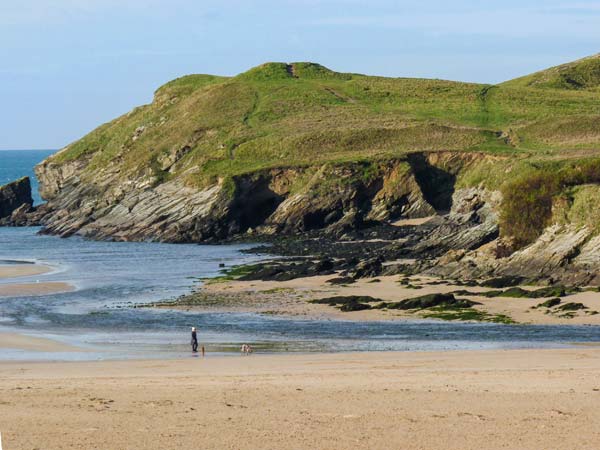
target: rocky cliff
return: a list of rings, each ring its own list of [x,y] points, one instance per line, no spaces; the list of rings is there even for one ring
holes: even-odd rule
[[[231,78],[195,74],[175,80],[157,90],[153,102],[103,125],[36,167],[42,195],[48,202],[29,217],[50,233],[65,236],[76,234],[96,239],[196,242],[216,241],[242,235],[296,235],[320,229],[327,236],[346,239],[353,231],[388,226],[384,236],[395,236],[385,252],[387,258],[410,256],[422,259],[422,270],[462,279],[490,274],[523,274],[529,278],[554,276],[589,281],[598,267],[597,218],[587,212],[600,196],[600,132],[598,110],[600,99],[597,75],[599,55],[495,86],[438,80],[396,79],[339,73],[313,63],[268,63]],[[411,237],[391,229],[398,220],[432,217],[425,225],[411,228]],[[387,239],[373,231],[372,239]]]
[[[325,229],[336,235],[377,222],[388,222],[403,218],[425,217],[449,211],[458,173],[491,157],[475,153],[440,152],[436,153],[413,153],[401,158],[369,162],[326,164],[303,167],[286,167],[258,171],[251,174],[236,176],[202,188],[187,187],[179,180],[172,180],[156,185],[140,180],[119,181],[118,172],[106,171],[104,177],[95,179],[93,184],[82,182],[74,165],[54,166],[49,160],[36,168],[43,195],[48,199],[43,220],[47,232],[64,236],[79,234],[91,238],[125,240],[158,240],[172,242],[199,242],[222,239],[243,233],[278,234],[292,234],[318,229]]]
[[[17,225],[26,220],[25,215],[31,210],[33,203],[30,180],[27,176],[6,185],[0,187],[0,224],[4,224]]]
[[[533,243],[515,251],[510,239],[498,237],[471,247],[462,245],[458,251],[450,250],[437,260],[427,271],[433,274],[456,279],[473,279],[492,276],[523,278],[530,281],[583,285],[600,285],[600,235],[598,231],[597,211],[584,193],[592,189],[596,198],[598,186],[585,186],[571,192],[570,205],[554,205],[553,217],[550,223]],[[467,233],[473,237],[477,228],[472,226]],[[572,216],[582,212],[578,207],[584,207],[584,214],[578,218]],[[491,220],[488,225],[498,220],[489,216]],[[565,221],[565,214],[572,215]]]

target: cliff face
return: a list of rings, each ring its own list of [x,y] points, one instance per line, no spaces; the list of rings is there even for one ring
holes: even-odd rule
[[[438,80],[396,79],[337,73],[313,63],[268,63],[231,78],[200,75],[181,77],[156,90],[153,102],[103,125],[46,160],[35,169],[46,203],[31,216],[49,233],[65,236],[76,234],[97,239],[197,242],[213,241],[244,234],[296,234],[317,229],[337,238],[373,225],[389,226],[398,219],[436,216],[424,226],[415,228],[409,243],[393,242],[390,255],[430,258],[425,269],[446,276],[465,278],[496,274],[526,274],[529,278],[556,276],[590,280],[600,266],[597,218],[587,213],[600,196],[600,142],[597,56],[494,86]]]
[[[31,186],[29,177],[24,177],[6,185],[0,187],[0,222],[7,224],[17,224],[31,208],[33,204],[33,200],[31,194]]]
[[[472,247],[460,246],[461,251],[449,251],[443,256],[428,270],[432,274],[459,279],[475,279],[492,275],[518,277],[534,281],[542,280],[546,282],[581,285],[600,285],[600,236],[598,232],[596,210],[586,205],[585,221],[577,220],[573,217],[565,221],[561,211],[556,206],[552,222],[532,244],[517,250],[511,249],[510,239],[496,238]],[[568,207],[571,211],[577,206],[579,193],[575,191],[573,204]],[[469,228],[468,235],[473,236],[476,228]]]
[[[118,170],[105,170],[103,176],[87,183],[77,175],[81,169],[74,164],[57,166],[47,160],[36,168],[43,194],[48,200],[42,220],[47,232],[64,236],[75,234],[93,238],[123,240],[156,240],[172,242],[198,242],[221,239],[242,233],[289,234],[324,228],[336,235],[371,223],[392,221],[398,219],[430,216],[449,210],[458,172],[487,158],[480,154],[464,154],[448,152],[431,154],[415,153],[402,158],[383,161],[335,164],[264,170],[223,180],[202,189],[186,186],[178,179],[155,185],[142,176],[137,180],[119,181]]]

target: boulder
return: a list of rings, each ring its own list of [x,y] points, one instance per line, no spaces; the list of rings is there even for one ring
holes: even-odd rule
[[[383,268],[381,258],[370,258],[372,259],[363,260],[359,262],[354,269],[352,277],[356,279],[361,278],[372,278],[381,275]]]
[[[513,287],[525,282],[524,278],[520,276],[503,276],[499,277],[496,277],[485,280],[479,284],[484,287],[495,288],[500,288]]]
[[[553,308],[553,307],[558,305],[562,302],[560,298],[553,298],[548,300],[547,300],[533,307],[534,309],[541,308]]]
[[[310,303],[319,304],[326,304],[332,306],[339,306],[342,312],[351,312],[372,309],[372,306],[368,303],[378,302],[382,302],[382,300],[368,296],[338,296],[313,300]]]
[[[398,302],[384,303],[378,306],[379,308],[404,310],[417,309],[425,309],[439,307],[446,309],[456,309],[471,308],[472,306],[479,305],[480,303],[464,299],[458,299],[452,294],[443,294],[437,293],[435,294],[430,294],[403,300]]]
[[[357,282],[354,278],[346,276],[340,276],[342,277],[337,277],[326,280],[326,282],[330,284],[337,285],[351,284]]]
[[[570,302],[572,303],[567,303],[556,308],[557,310],[564,311],[574,311],[588,309],[584,304],[576,302]]]

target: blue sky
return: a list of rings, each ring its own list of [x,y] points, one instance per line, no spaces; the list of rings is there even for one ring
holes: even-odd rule
[[[153,91],[167,80],[189,73],[235,74],[266,61],[315,61],[337,70],[392,76],[412,76],[495,83],[550,66],[600,52],[600,1],[514,0],[478,1],[396,0],[41,0],[2,0],[0,7],[0,149],[60,148],[99,125],[139,105],[151,101]]]

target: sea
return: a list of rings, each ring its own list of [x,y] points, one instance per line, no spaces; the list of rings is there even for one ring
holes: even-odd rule
[[[259,261],[270,255],[248,253],[249,245],[216,245],[98,242],[75,237],[65,238],[41,235],[36,227],[0,228],[0,265],[17,261],[46,264],[55,269],[49,274],[20,278],[18,282],[65,281],[76,287],[73,292],[29,297],[0,298],[0,334],[6,332],[51,339],[78,347],[81,351],[39,352],[0,347],[0,360],[82,360],[148,358],[192,358],[189,343],[190,326],[198,326],[200,343],[205,346],[209,355],[236,355],[242,343],[250,343],[258,353],[465,350],[488,349],[569,347],[577,343],[600,342],[600,327],[567,325],[512,325],[481,323],[457,323],[437,321],[368,322],[315,319],[244,313],[189,312],[135,307],[154,301],[177,298],[202,283],[201,279],[216,276],[226,267]],[[36,151],[0,151],[0,184],[26,175],[33,176],[33,167],[52,152]],[[14,281],[0,279],[0,284]]]

